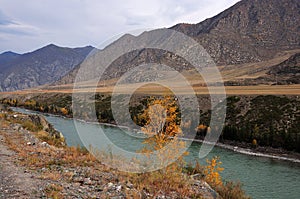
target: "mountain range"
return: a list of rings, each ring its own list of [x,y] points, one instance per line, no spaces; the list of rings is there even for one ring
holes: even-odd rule
[[[276,80],[269,72],[273,66],[279,64],[300,51],[300,2],[296,0],[243,0],[214,17],[205,20],[197,24],[178,24],[170,28],[183,33],[191,37],[202,45],[218,66],[226,66],[221,68],[225,72],[230,69],[232,73],[240,74],[246,64],[250,64],[246,71],[240,76],[236,76],[233,80],[232,76],[228,79],[225,78],[225,84],[231,85],[274,84]],[[172,67],[178,71],[188,70],[194,68],[182,58],[167,51],[150,49],[140,49],[128,53],[115,60],[105,72],[103,78],[107,80],[117,78],[123,75],[126,71],[144,63],[161,63]],[[80,66],[76,66],[74,70],[61,79],[57,84],[66,84],[74,82],[74,79]],[[131,37],[125,35],[116,42],[123,43]],[[86,76],[90,78],[98,77],[94,70]],[[256,72],[263,71],[260,73]]]
[[[244,83],[248,84],[265,83],[274,83],[275,80],[282,84],[299,83],[300,76],[299,71],[300,33],[300,0],[243,0],[213,17],[205,20],[197,24],[188,24],[182,23],[169,28],[183,33],[191,37],[204,47],[213,59],[216,64],[224,71],[239,72],[247,67],[247,71],[240,77],[228,80],[229,84]],[[7,52],[0,55],[0,91],[16,90],[33,87],[49,83],[62,84],[72,83],[83,60],[93,48],[92,46],[72,49],[50,45],[33,52],[21,55],[11,52]],[[105,73],[105,79],[111,79],[119,77],[131,68],[142,63],[162,63],[172,67],[179,71],[192,69],[190,64],[177,55],[173,55],[169,52],[161,50],[147,49],[140,49],[126,54],[120,57],[112,63]],[[251,80],[242,78],[254,74]],[[115,42],[121,42],[123,38]]]
[[[75,66],[82,62],[86,57],[94,48],[90,46],[85,47],[81,48],[64,48],[51,44],[32,52],[23,54],[19,54],[12,52],[5,52],[0,55],[0,91],[8,91],[25,89],[35,87],[53,82],[54,82],[62,77],[72,70]]]

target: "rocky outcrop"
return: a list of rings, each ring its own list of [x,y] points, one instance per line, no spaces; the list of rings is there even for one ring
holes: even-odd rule
[[[42,145],[42,141],[44,141],[43,143],[47,142],[47,146],[51,141],[51,144],[59,147],[64,146],[66,146],[66,141],[63,135],[63,134],[58,131],[41,115],[30,115],[14,112],[8,107],[5,105],[0,104],[0,123],[4,118],[4,120],[9,121],[10,125],[11,128],[16,131],[21,132],[27,132],[24,134],[28,135],[28,143],[33,144],[41,143]],[[36,136],[40,139],[35,138],[37,137],[33,135],[33,131],[35,134],[39,134],[39,132],[42,132],[41,136]]]
[[[55,139],[61,139],[65,141],[64,137],[61,133],[54,129],[54,128],[43,116],[39,115],[29,115],[30,120],[37,126],[39,126],[43,129],[41,130],[48,132],[50,136],[54,138]]]
[[[281,63],[277,65],[271,67],[269,72],[268,73],[273,79],[275,82],[276,80],[275,84],[300,84],[300,53],[296,53],[288,59]]]

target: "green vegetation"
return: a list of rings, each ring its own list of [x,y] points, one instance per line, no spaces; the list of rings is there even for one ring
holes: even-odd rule
[[[221,139],[228,140],[232,140],[242,142],[252,143],[252,145],[269,146],[276,148],[281,147],[285,149],[300,152],[300,134],[298,130],[300,127],[300,117],[299,113],[300,107],[300,102],[295,99],[287,98],[289,97],[267,96],[259,96],[250,100],[249,108],[245,111],[244,107],[245,103],[228,97],[228,102],[226,124]]]
[[[300,116],[299,112],[300,108],[300,102],[297,97],[275,96],[268,95],[264,96],[249,97],[245,96],[231,96],[227,98],[227,108],[225,126],[219,141],[229,140],[248,143],[254,147],[259,146],[268,146],[276,148],[283,148],[292,151],[300,152]],[[67,94],[52,94],[48,96],[40,95],[33,96],[29,99],[22,97],[0,99],[0,103],[6,104],[10,106],[17,106],[24,107],[29,109],[72,117],[73,112],[71,107],[72,101],[71,95]],[[111,96],[108,94],[103,94],[97,93],[90,103],[95,99],[96,114],[99,122],[106,123],[115,123],[111,109]],[[132,99],[133,103],[129,107],[132,119],[137,125],[144,126],[146,122],[145,118],[141,116],[153,99],[152,97],[140,96],[136,99]],[[203,139],[210,129],[209,125],[211,110],[205,111],[200,110],[200,120],[196,119],[184,125],[183,131],[187,136],[191,130],[191,124],[199,124],[196,139]],[[84,120],[89,120],[88,110],[80,110],[76,114],[77,117]],[[179,125],[180,112],[177,107],[178,116],[176,121]],[[117,103],[122,107],[122,95]],[[86,102],[78,99],[77,104],[80,105]]]
[[[49,113],[57,114],[70,117],[72,116],[72,110],[71,108],[72,100],[71,96],[67,95],[56,95],[45,99],[43,98],[39,98],[39,96],[29,99],[21,99],[5,98],[0,100],[0,103],[9,105],[10,106],[19,107],[23,107],[28,109],[42,112]]]

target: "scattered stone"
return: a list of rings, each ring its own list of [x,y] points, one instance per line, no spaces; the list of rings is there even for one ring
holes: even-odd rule
[[[129,189],[132,189],[133,188],[133,184],[129,182],[127,182],[126,185]]]
[[[13,130],[18,131],[20,130],[22,126],[19,124],[14,124],[13,129]]]
[[[107,184],[108,188],[110,188],[114,186],[114,184],[110,182]]]
[[[47,148],[51,146],[46,142],[43,142],[40,144],[42,147],[46,147]]]
[[[119,185],[117,187],[116,185],[116,189],[119,193],[121,191],[122,187],[123,186]]]
[[[85,178],[83,182],[85,185],[91,185],[92,183],[91,179],[89,178]]]

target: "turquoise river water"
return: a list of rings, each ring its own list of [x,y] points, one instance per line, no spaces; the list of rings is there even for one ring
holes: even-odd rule
[[[300,198],[300,164],[266,158],[245,155],[221,148],[215,147],[206,158],[211,158],[215,156],[220,156],[224,170],[222,173],[222,177],[227,180],[239,181],[243,184],[243,188],[247,194],[256,199],[296,199]],[[122,148],[126,149],[130,151],[135,151],[141,147],[141,139],[133,137],[118,128],[111,126],[106,126],[75,121],[80,129],[92,134],[94,132],[96,133],[100,127],[104,128],[107,135],[109,134],[109,138],[115,144]],[[51,115],[44,115],[47,120],[59,131],[64,135],[69,146],[74,146],[81,145],[81,142],[76,130],[73,119],[69,119]],[[196,159],[200,161],[200,163],[204,163],[206,159],[199,159],[198,155],[201,144],[193,142],[189,149],[189,155],[187,158],[188,161],[192,161]],[[14,108],[16,111],[30,114],[37,113],[35,112],[18,108]]]

